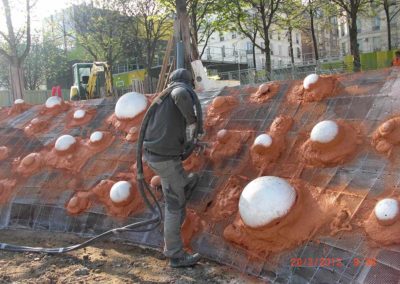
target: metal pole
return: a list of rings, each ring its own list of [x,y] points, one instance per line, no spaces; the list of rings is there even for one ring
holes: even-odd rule
[[[240,65],[241,57],[240,50],[238,50],[238,75],[240,85],[241,83],[241,78]]]
[[[184,68],[185,58],[184,48],[184,44],[182,40],[180,40],[177,44],[176,64],[177,64],[176,68],[178,69],[180,68]]]

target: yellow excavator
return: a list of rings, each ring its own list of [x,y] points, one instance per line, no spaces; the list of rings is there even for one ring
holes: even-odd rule
[[[70,93],[70,100],[83,100],[90,99],[99,98],[107,96],[113,96],[112,77],[111,71],[109,65],[105,62],[94,62],[92,63],[77,63],[73,65],[73,74],[74,82],[71,88]]]

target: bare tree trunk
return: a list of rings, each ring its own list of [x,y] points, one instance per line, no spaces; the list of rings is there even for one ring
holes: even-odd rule
[[[383,3],[385,13],[386,17],[387,29],[388,47],[388,50],[390,50],[392,49],[391,36],[391,27],[390,23],[391,23],[390,19],[390,15],[389,6],[388,0],[384,0]]]
[[[352,13],[351,18],[350,29],[349,33],[350,37],[350,49],[354,59],[353,64],[353,71],[358,73],[361,69],[361,64],[359,50],[357,38],[357,15]]]
[[[190,37],[189,16],[187,12],[186,4],[186,0],[176,0],[176,3],[177,15],[180,25],[180,33],[181,39],[183,42],[185,51],[185,66],[189,67],[190,66],[191,58],[191,50]]]
[[[22,99],[23,97],[23,89],[24,91],[23,82],[24,82],[23,77],[23,70],[19,64],[18,63],[18,59],[14,58],[13,62],[11,62],[9,66],[10,82],[12,101],[14,101],[17,99]]]
[[[317,41],[315,31],[314,20],[314,16],[313,9],[310,5],[309,15],[310,13],[310,19],[311,31],[313,43],[313,47],[315,56],[315,60],[319,61],[319,55]]]
[[[265,46],[265,66],[266,76],[269,81],[271,78],[271,72],[272,68],[271,63],[271,53],[270,44],[269,35],[268,32],[265,36],[264,44]]]
[[[288,32],[289,44],[291,60],[292,66],[294,63],[294,57],[293,46],[293,42],[292,31],[293,29],[291,25],[289,25]]]

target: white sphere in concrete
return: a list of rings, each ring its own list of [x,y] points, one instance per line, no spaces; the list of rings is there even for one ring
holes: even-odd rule
[[[16,99],[14,102],[14,104],[23,104],[24,102],[24,100],[22,99]]]
[[[399,212],[399,203],[396,199],[390,198],[386,198],[381,200],[376,204],[374,211],[376,218],[381,221],[389,221],[394,219],[398,216]]]
[[[73,118],[76,119],[80,119],[84,118],[85,114],[86,116],[86,111],[81,109],[79,109],[75,111],[73,115]]]
[[[148,102],[146,97],[142,94],[134,92],[130,92],[120,97],[116,104],[115,109],[115,113],[118,119],[131,119],[135,117],[146,109],[147,105]]]
[[[55,96],[52,96],[48,98],[45,103],[46,108],[52,108],[58,105],[61,105],[62,101],[63,100],[59,97]]]
[[[90,142],[94,143],[99,141],[103,139],[103,133],[100,131],[96,131],[92,133],[90,137]]]
[[[279,218],[284,217],[289,212],[296,200],[296,191],[287,181],[281,178],[273,176],[264,176],[256,179],[247,184],[241,194],[239,202],[239,213],[244,223],[248,226],[254,228],[264,226]]]
[[[129,199],[131,192],[130,193],[131,185],[129,182],[125,181],[119,181],[113,185],[110,191],[110,198],[114,203],[118,203],[123,202]]]
[[[319,77],[317,74],[311,74],[309,75],[304,79],[303,84],[304,89],[309,89],[310,85],[316,83],[318,81]]]
[[[270,135],[266,134],[262,134],[258,136],[257,136],[254,142],[254,145],[260,145],[266,147],[267,147],[271,146],[272,142],[272,139]]]
[[[338,134],[339,132],[339,128],[336,122],[334,121],[329,120],[325,120],[318,123],[314,126],[312,130],[310,135],[310,139],[315,142],[324,143],[328,143],[334,140]]]
[[[69,149],[70,147],[76,143],[76,139],[73,136],[69,135],[62,135],[56,140],[55,145],[55,149],[58,151],[65,151]]]

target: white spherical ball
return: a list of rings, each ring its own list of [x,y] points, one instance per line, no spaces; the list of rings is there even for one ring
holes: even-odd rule
[[[24,100],[22,99],[16,99],[14,102],[14,104],[23,104],[24,102]]]
[[[285,180],[281,178],[272,176],[264,176],[256,179],[247,184],[241,194],[239,202],[239,212],[243,221],[247,226],[255,228],[266,225],[275,220],[284,216],[289,212],[296,200],[296,190]]]
[[[76,143],[76,139],[73,136],[69,135],[61,135],[56,141],[55,145],[55,149],[59,151],[64,151],[69,149],[72,145]]]
[[[95,143],[93,142],[97,142],[101,140],[102,140],[103,136],[103,133],[100,131],[96,131],[92,133],[90,137],[90,142]]]
[[[310,85],[316,83],[318,81],[319,77],[317,74],[311,74],[309,75],[304,79],[303,84],[304,89],[309,89]]]
[[[128,200],[129,196],[130,198],[131,191],[130,193],[131,185],[129,182],[125,181],[119,181],[113,185],[110,191],[110,199],[115,203],[119,203]]]
[[[254,142],[254,145],[261,145],[265,147],[267,147],[271,146],[272,143],[272,139],[270,135],[266,134],[262,134],[258,136],[257,136]]]
[[[45,103],[46,108],[53,108],[54,106],[61,105],[62,101],[63,100],[59,97],[55,96],[52,96],[48,98]]]
[[[79,109],[75,111],[73,115],[73,118],[76,119],[80,119],[84,118],[85,114],[86,116],[86,111],[81,109]]]
[[[381,221],[388,221],[393,219],[396,218],[399,213],[399,203],[396,199],[390,198],[386,198],[381,200],[376,204],[374,211],[376,218]]]
[[[329,120],[325,120],[318,123],[312,129],[310,137],[312,141],[322,143],[328,143],[334,140],[338,134],[339,132],[339,128],[336,122],[334,121]]]
[[[131,119],[135,117],[146,109],[147,105],[148,102],[146,97],[142,94],[134,92],[130,92],[120,97],[116,104],[115,109],[115,113],[118,119]]]

